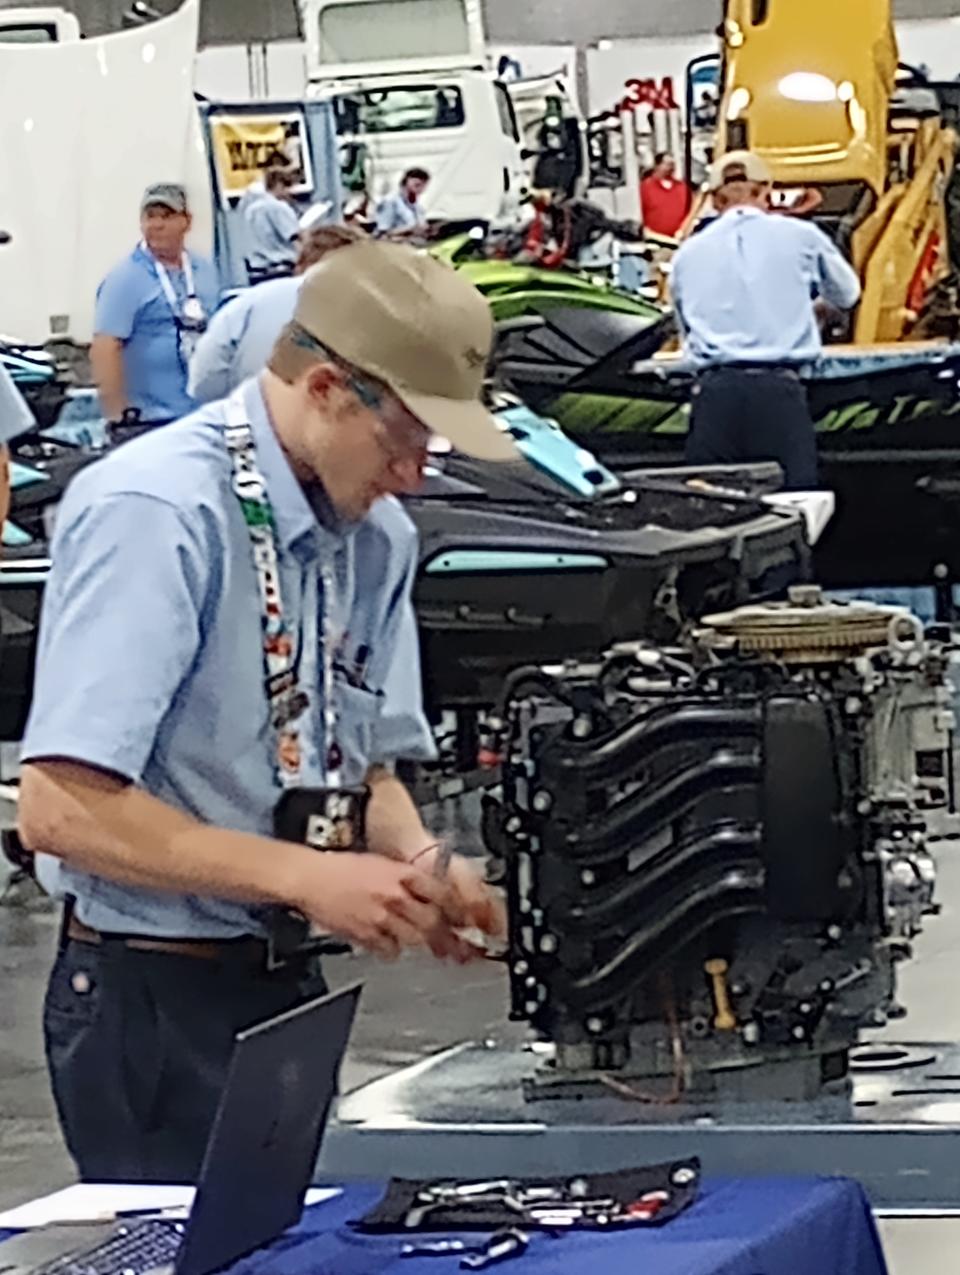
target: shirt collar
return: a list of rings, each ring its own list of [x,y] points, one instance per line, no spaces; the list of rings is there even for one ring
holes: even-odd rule
[[[145,246],[140,240],[133,251],[132,259],[146,266],[151,272],[156,273],[156,260],[151,252]],[[193,267],[197,267],[197,258],[191,253],[189,248],[185,246],[184,255],[188,257]],[[168,272],[178,273],[182,267],[182,259],[181,265],[174,267],[166,266]]]
[[[762,209],[751,206],[739,206],[728,210],[721,216],[734,215],[741,217],[768,217],[770,214]]]
[[[269,416],[259,379],[253,378],[243,386],[243,395],[254,440],[259,468],[266,485],[274,516],[281,548],[285,550],[321,548],[325,542],[340,543],[345,530],[328,507],[309,500],[281,447]]]

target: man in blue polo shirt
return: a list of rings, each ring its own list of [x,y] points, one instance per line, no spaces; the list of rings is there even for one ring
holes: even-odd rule
[[[464,451],[492,460],[514,458],[514,448],[479,402],[493,331],[488,305],[457,272],[409,248],[366,241],[335,251],[308,274],[263,376],[245,382],[234,395],[112,453],[76,478],[60,506],[41,626],[34,701],[24,743],[18,829],[48,890],[69,902],[43,1014],[47,1056],[62,1127],[84,1179],[194,1181],[238,1029],[295,1005],[321,983],[307,924],[390,958],[406,948],[426,947],[439,957],[470,959],[460,928],[502,932],[503,909],[467,861],[442,854],[392,768],[396,761],[430,755],[414,659],[406,689],[388,685],[417,567],[415,529],[391,497],[418,488],[435,428]]]
[[[264,190],[259,198],[249,201],[242,210],[249,243],[247,262],[251,285],[291,274],[297,258],[297,242],[300,230],[299,218],[293,203],[292,190],[296,180],[295,175],[287,169],[273,168],[267,171],[264,178]]]
[[[364,232],[354,227],[333,224],[308,230],[300,236],[298,256],[293,276],[268,280],[244,290],[220,308],[199,340],[190,362],[188,392],[200,404],[223,397],[244,380],[263,371],[276,338],[293,314],[304,273],[329,253],[366,238]]]
[[[382,201],[377,210],[375,232],[378,237],[403,238],[425,233],[427,229],[427,216],[420,201],[430,181],[430,175],[425,169],[416,167],[408,170],[403,176],[397,191]]]
[[[145,190],[141,207],[141,240],[137,247],[106,276],[98,291],[91,356],[93,375],[99,392],[101,407],[116,442],[184,416],[196,406],[187,393],[188,364],[193,348],[218,303],[219,287],[214,265],[185,248],[191,220],[185,188],[175,183],[158,183]]]

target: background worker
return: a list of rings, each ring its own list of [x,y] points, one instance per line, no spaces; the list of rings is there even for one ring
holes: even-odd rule
[[[141,205],[141,242],[107,276],[98,289],[91,356],[93,378],[99,393],[100,405],[114,441],[121,441],[188,414],[195,406],[187,391],[188,364],[195,344],[219,300],[219,284],[213,264],[189,251],[185,243],[192,224],[185,187],[174,183],[158,183],[146,188]]]
[[[427,217],[420,201],[430,182],[430,175],[424,168],[414,167],[405,172],[397,192],[383,200],[377,210],[375,232],[378,237],[402,238],[425,234],[427,230]]]
[[[502,932],[503,908],[468,863],[456,857],[439,876],[437,847],[390,764],[406,752],[394,718],[382,728],[383,683],[416,568],[415,532],[399,547],[379,514],[381,499],[418,488],[433,427],[441,427],[466,451],[494,461],[516,453],[478,401],[493,333],[489,307],[477,291],[449,267],[403,246],[361,242],[331,254],[308,274],[266,372],[225,401],[116,451],[77,477],[60,507],[42,619],[34,701],[23,747],[19,832],[50,892],[71,898],[44,1008],[47,1056],[62,1126],[84,1179],[192,1181],[196,1175],[238,1028],[295,1004],[322,982],[306,923],[388,957],[417,946],[459,961],[471,957],[455,927]],[[332,830],[353,849],[324,854]],[[405,571],[384,570],[392,546]]]
[[[226,395],[248,377],[259,374],[265,367],[271,350],[284,325],[292,318],[304,273],[330,252],[366,238],[366,233],[356,227],[330,224],[305,232],[300,236],[298,255],[292,276],[270,280],[243,291],[218,310],[198,342],[190,364],[188,392],[198,403],[210,402]]]
[[[264,174],[264,190],[260,197],[246,204],[243,215],[248,241],[247,264],[251,285],[292,273],[297,257],[297,245],[300,228],[292,191],[297,179],[290,169],[271,167]]]
[[[691,195],[686,182],[676,176],[676,161],[670,152],[660,152],[655,157],[654,169],[641,181],[641,202],[644,228],[654,234],[670,238],[677,235],[691,209]]]
[[[768,212],[772,175],[761,158],[746,152],[732,152],[711,167],[709,182],[717,212],[715,222],[683,244],[673,261],[672,290],[678,319],[684,335],[686,355],[697,367],[686,460],[692,465],[777,461],[784,471],[786,489],[807,490],[817,486],[817,455],[815,429],[798,368],[817,359],[823,351],[816,310],[818,303],[849,311],[858,303],[861,289],[856,273],[828,238],[812,223]]]

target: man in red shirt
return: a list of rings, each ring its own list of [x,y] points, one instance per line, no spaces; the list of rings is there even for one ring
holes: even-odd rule
[[[641,183],[641,202],[645,229],[653,234],[669,237],[675,237],[689,212],[691,204],[690,192],[685,182],[676,177],[676,161],[670,153],[658,153],[655,158],[655,165],[652,171]]]

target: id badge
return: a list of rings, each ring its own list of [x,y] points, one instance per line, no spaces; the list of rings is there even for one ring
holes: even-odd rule
[[[202,330],[205,326],[206,315],[202,304],[197,296],[188,296],[183,305],[183,317],[187,324],[195,329]]]
[[[274,835],[279,839],[304,844],[319,851],[365,850],[365,823],[370,791],[366,785],[353,788],[296,788],[285,791],[274,808]],[[350,947],[325,935],[312,933],[306,920],[296,912],[281,909],[271,920],[268,936],[267,968],[272,971],[283,967],[291,958],[314,954],[339,954],[351,951]]]
[[[370,797],[369,787],[365,786],[329,788],[295,788],[284,792],[274,809],[274,835],[281,839],[300,843],[321,851],[365,850],[366,813]]]

